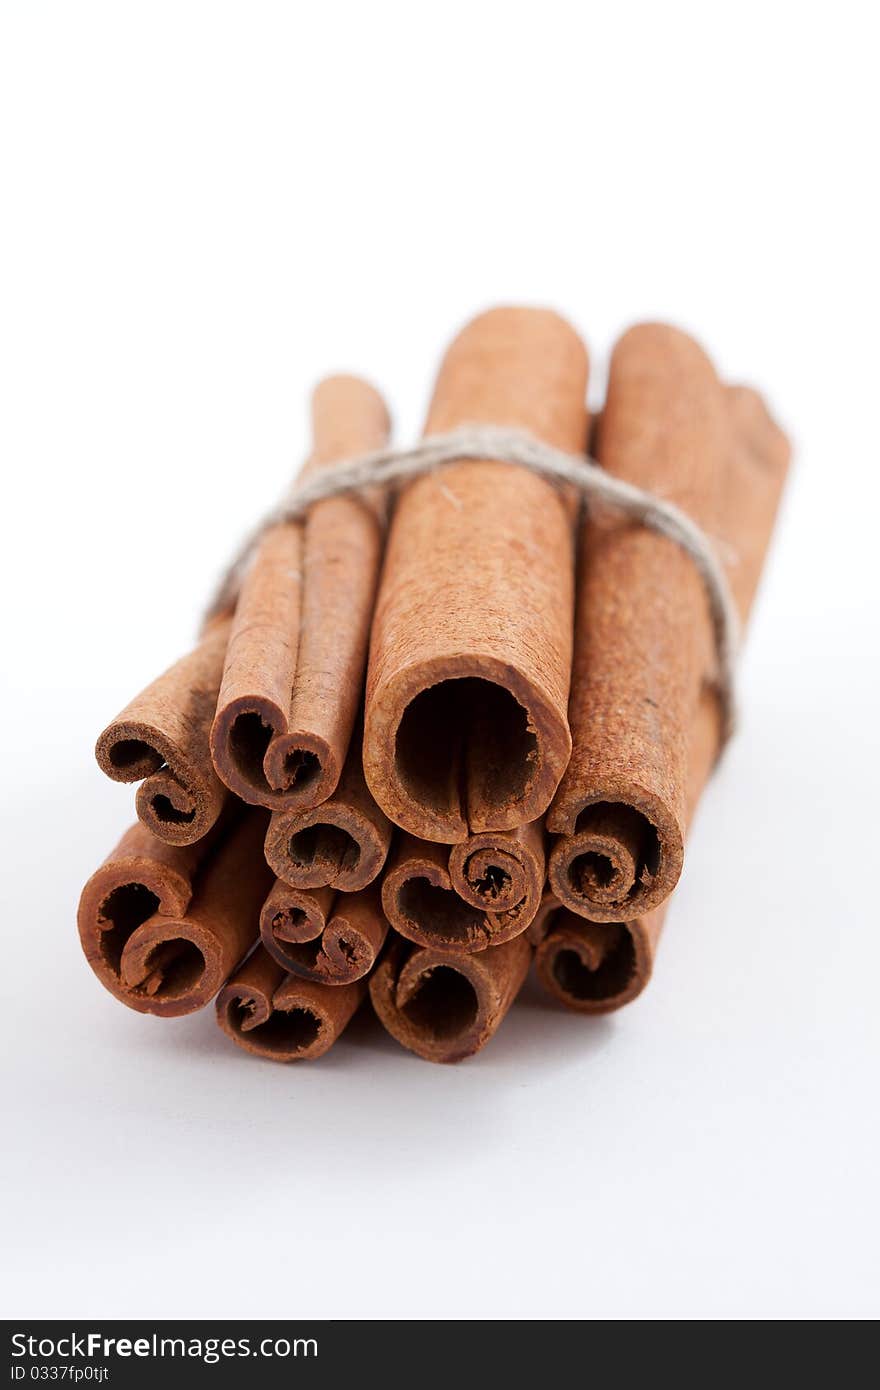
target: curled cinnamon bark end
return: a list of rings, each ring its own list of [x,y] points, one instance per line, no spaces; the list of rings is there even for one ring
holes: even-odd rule
[[[692,722],[702,727],[712,706],[713,657],[705,642],[705,602],[677,554],[673,573],[665,540],[626,527],[586,525],[583,536],[581,594],[571,708],[574,745],[572,759],[547,818],[548,829],[561,834],[550,849],[548,875],[551,889],[570,910],[595,922],[631,921],[648,917],[671,893],[682,870],[684,826],[719,746],[717,729],[694,751]],[[617,472],[645,485],[659,485],[653,473],[665,459],[678,470],[674,490],[716,537],[739,614],[745,625],[764,562],[789,462],[790,445],[758,394],[744,387],[721,387],[700,349],[675,330],[647,325],[626,335],[616,349],[599,455]]]
[[[283,769],[280,787],[269,784],[266,758],[272,741],[286,734],[289,702],[295,671],[301,609],[302,558],[302,531],[296,523],[274,527],[262,538],[242,586],[231,631],[217,709],[210,737],[214,766],[228,788],[248,803],[269,806],[282,794],[314,779],[318,766],[317,759],[302,759],[295,748],[291,750],[291,763]],[[275,759],[271,765],[276,780],[278,771]]]
[[[398,941],[383,959],[370,979],[370,996],[375,1011],[386,1030],[404,1046],[426,1060],[448,1063],[460,1061],[481,1049],[494,1035],[514,1000],[527,974],[532,952],[526,937],[522,935],[506,943],[476,955],[409,947]]]
[[[609,1013],[632,1001],[643,991],[651,976],[657,948],[670,900],[666,899],[659,907],[624,922],[588,921],[560,905],[553,892],[547,892],[528,934],[536,947],[535,958],[537,976],[549,993],[569,1008],[586,1013]],[[686,797],[686,819],[689,823],[713,765],[721,733],[721,710],[713,691],[707,687],[701,693],[688,740],[688,779]]]
[[[257,936],[259,905],[270,876],[259,849],[264,828],[262,818],[241,823],[224,841],[183,848],[168,846],[139,825],[128,831],[117,848],[87,883],[81,896],[77,923],[84,952],[99,981],[118,999],[137,1011],[169,1018],[194,1012],[210,1002],[241,957],[249,950]]]
[[[535,954],[536,971],[541,982],[551,995],[568,1008],[585,1013],[611,1012],[630,1002],[642,992],[651,976],[657,939],[666,905],[655,913],[624,923],[598,923],[585,921],[563,908],[555,913],[546,935],[538,945]]]
[[[360,982],[331,987],[290,975],[259,946],[218,996],[216,1007],[219,1026],[237,1045],[254,1054],[282,1062],[312,1059],[322,1056],[339,1038],[364,997],[367,985]]]
[[[479,831],[517,828],[542,816],[564,771],[571,747],[567,716],[573,616],[573,525],[566,497],[545,481],[511,464],[462,462],[410,483],[399,498],[390,532],[372,632],[366,697],[364,771],[375,800],[396,824],[423,839],[452,845]],[[426,426],[426,436],[472,422],[521,427],[554,446],[579,453],[586,440],[587,355],[577,333],[557,315],[543,310],[496,309],[473,320],[456,339],[442,364]]]
[[[263,536],[241,589],[233,622],[211,738],[211,750],[217,772],[225,785],[247,802],[273,809],[281,807],[303,810],[317,805],[333,793],[341,777],[355,719],[366,661],[369,628],[381,557],[384,509],[380,497],[368,496],[331,498],[315,505],[305,522],[276,525]],[[355,377],[339,376],[322,381],[313,398],[314,452],[304,472],[380,446],[388,439],[389,421],[383,400],[371,386]]]
[[[548,884],[560,901],[573,912],[596,922],[620,922],[652,909],[667,897],[680,877],[684,854],[683,824],[659,798],[648,796],[642,789],[618,784],[613,790],[620,799],[595,801],[584,806],[571,825],[571,831],[552,842],[548,862]],[[566,823],[558,811],[552,822],[557,829]]]
[[[539,821],[513,831],[501,832],[481,832],[452,847],[449,857],[449,876],[455,891],[468,904],[494,914],[515,912],[523,930],[528,925],[539,908],[546,868],[543,827]]]
[[[336,895],[330,888],[314,891],[292,889],[278,880],[261,912],[261,938],[265,949],[282,968],[304,978],[335,985],[350,983],[365,977],[375,965],[386,937],[389,926],[382,910],[378,884],[357,893]]]
[[[358,734],[353,739],[342,780],[334,793],[319,806],[307,811],[279,810],[273,814],[267,832],[265,850],[267,860],[279,878],[296,888],[315,888],[329,886],[346,893],[358,892],[372,882],[384,867],[394,828],[370,795],[363,777]]]
[[[287,949],[290,944],[309,942],[320,936],[326,926],[335,897],[335,891],[328,887],[316,890],[296,889],[276,879],[260,911],[260,933],[264,946],[274,958],[288,970],[292,968],[287,955]]]
[[[221,681],[230,621],[222,619],[213,623],[196,649],[174,665],[132,701],[98,738],[95,751],[100,768],[114,781],[142,783],[136,794],[136,809],[140,820],[154,835],[172,845],[189,845],[203,838],[216,823],[228,793],[214,771],[208,742]]]
[[[683,860],[688,733],[702,686],[714,679],[716,662],[706,594],[691,559],[667,538],[591,508],[581,529],[576,630],[569,711],[573,741],[572,756],[546,819],[549,831],[564,836],[550,850],[549,879],[554,892],[574,912],[598,922],[629,921],[655,908],[676,886]],[[702,348],[681,331],[663,324],[641,324],[627,331],[615,346],[597,443],[598,458],[610,474],[673,500],[713,537],[721,530],[738,437],[724,387]]]
[[[528,911],[537,909],[537,898],[523,897],[512,908],[488,911],[465,900],[456,892],[450,872],[448,847],[430,842],[421,842],[410,836],[403,836],[393,854],[382,884],[382,902],[385,915],[398,934],[422,946],[459,953],[477,953],[510,940],[524,931],[529,923]]]

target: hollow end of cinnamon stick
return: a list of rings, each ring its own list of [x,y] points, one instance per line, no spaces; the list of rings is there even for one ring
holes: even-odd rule
[[[511,829],[542,816],[565,769],[571,746],[567,717],[573,615],[573,541],[571,512],[561,492],[522,468],[502,463],[461,462],[410,483],[399,498],[392,521],[372,632],[366,696],[364,771],[373,796],[394,822],[423,839],[452,844],[482,830]],[[587,353],[573,328],[549,310],[493,309],[468,324],[449,349],[440,370],[425,435],[473,422],[517,426],[556,446],[580,453],[586,440]]]
[[[140,1011],[166,1017],[182,1016],[200,1010],[212,1000],[223,983],[228,969],[222,950],[214,934],[197,922],[168,920],[158,914],[141,925],[135,938],[128,942],[120,960],[119,977],[125,1003]]]
[[[264,825],[260,822],[236,825],[222,838],[186,848],[171,847],[137,824],[85,885],[78,909],[78,930],[86,959],[105,988],[127,1006],[139,1012],[164,1017],[184,1016],[208,1005],[239,960],[251,947],[257,935],[259,900],[265,888],[269,872],[258,852]]]
[[[172,845],[189,845],[205,837],[219,819],[228,793],[214,771],[209,746],[209,733],[221,679],[229,625],[224,618],[213,623],[197,647],[146,688],[98,737],[94,753],[101,770],[113,780],[125,783],[141,782],[136,795],[136,810],[140,820],[152,834]]]
[[[148,861],[128,860],[98,871],[88,882],[81,898],[78,920],[83,951],[97,978],[116,998],[138,1012],[164,1017],[182,1016],[204,1007],[223,984],[223,956],[215,938],[197,923],[188,922],[184,914],[189,891],[182,893],[172,876]]]
[[[458,1062],[480,1050],[497,1031],[526,977],[532,953],[526,938],[521,935],[508,943],[473,956],[412,947],[398,940],[382,959],[370,979],[370,995],[373,1007],[384,1027],[403,1046],[428,1061],[448,1063]]]
[[[189,845],[204,837],[216,822],[223,807],[225,792],[213,776],[213,769],[201,767],[182,758],[178,749],[169,743],[157,728],[138,721],[116,720],[104,730],[97,741],[95,753],[99,766],[111,779],[122,782],[142,782],[136,793],[136,808],[139,819],[153,833],[170,844]]]
[[[640,995],[651,978],[657,946],[671,899],[667,896],[658,907],[622,922],[586,920],[561,904],[551,885],[528,932],[534,945],[536,972],[544,988],[567,1008],[586,1013],[607,1013],[622,1007]],[[721,731],[721,712],[719,703],[710,687],[703,688],[691,724],[688,742],[688,775],[685,821],[689,823],[713,766]]]
[[[464,900],[454,888],[448,864],[448,847],[432,842],[419,842],[413,837],[403,835],[393,853],[382,882],[382,902],[385,916],[399,935],[416,944],[437,950],[471,954],[498,946],[525,931],[530,921],[528,913],[537,902],[528,897],[519,900],[512,908],[488,911]]]
[[[226,785],[244,801],[271,809],[313,807],[333,794],[341,773],[337,752],[327,739],[303,729],[281,734],[287,723],[287,715],[279,705],[254,694],[226,702],[215,721],[212,737],[213,756]]]
[[[327,925],[336,895],[332,888],[308,889],[295,889],[277,878],[260,910],[260,937],[266,951],[287,971],[293,970],[296,957],[290,954],[292,947],[318,940]]]
[[[95,975],[110,993],[137,1011],[162,1015],[188,1011],[188,997],[204,971],[205,961],[198,944],[187,940],[182,922],[192,899],[195,874],[209,842],[187,847],[172,846],[152,835],[140,822],[129,829],[116,848],[83,887],[76,919],[84,954]],[[139,943],[142,951],[140,972],[129,963]]]
[[[598,923],[585,921],[563,908],[555,911],[549,929],[535,949],[536,972],[542,985],[559,1002],[574,1011],[597,1014],[611,1012],[632,1001],[644,990],[651,976],[659,924],[653,918],[662,919],[665,907],[654,914],[627,922]]]
[[[332,795],[319,806],[307,810],[285,809],[276,811],[270,820],[265,843],[266,858],[279,879],[297,888],[311,889],[330,886],[341,892],[352,893],[366,888],[380,873],[385,863],[394,828],[370,795],[363,777],[359,739],[356,731],[340,783]]]
[[[450,880],[455,890],[464,901],[472,906],[494,914],[516,912],[518,918],[526,927],[538,910],[545,878],[546,862],[543,827],[540,822],[534,822],[515,831],[501,832],[483,832],[451,847],[448,864]]]
[[[261,938],[265,949],[280,966],[302,978],[333,985],[352,983],[365,977],[374,966],[386,939],[388,924],[382,909],[379,887],[376,883],[357,893],[335,894],[330,888],[318,891],[293,890],[278,882],[261,914]]]
[[[276,813],[268,831],[265,849],[266,857],[276,875],[292,886],[306,888],[331,886],[342,891],[354,891],[365,886],[381,871],[385,856],[371,825],[352,816],[338,814],[337,808],[322,806],[308,813]]]
[[[384,690],[381,704],[371,706],[365,767],[373,794],[394,822],[423,839],[452,844],[479,830],[514,828],[541,815],[556,788],[570,750],[568,727],[538,684],[529,684],[514,666],[488,656],[448,655],[403,670]],[[383,748],[393,748],[393,759],[378,751]]]
[[[216,1002],[217,1022],[225,1034],[244,1050],[271,1060],[285,1062],[314,1059],[324,1055],[339,1038],[364,997],[367,988],[363,981],[333,987],[289,975],[259,947],[221,991]]]
[[[666,801],[645,791],[644,787],[610,778],[600,790],[594,780],[597,798],[581,806],[576,813],[561,800],[547,819],[550,830],[569,830],[552,841],[548,858],[548,884],[561,903],[575,913],[596,922],[622,922],[651,910],[669,895],[679,879],[684,859],[683,821]]]

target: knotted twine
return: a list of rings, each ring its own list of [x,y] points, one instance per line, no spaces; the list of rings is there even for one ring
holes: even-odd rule
[[[717,658],[716,681],[722,716],[722,747],[734,730],[736,710],[735,671],[739,639],[739,618],[723,566],[707,534],[676,505],[608,473],[592,458],[560,451],[520,429],[485,425],[465,425],[455,430],[430,436],[408,449],[384,448],[324,467],[295,480],[277,506],[265,516],[243,543],[224,573],[206,613],[205,621],[233,607],[245,574],[261,536],[274,525],[302,520],[317,502],[374,488],[404,483],[458,461],[513,462],[554,483],[574,487],[586,502],[599,502],[676,543],[691,558],[703,583],[709,607]]]

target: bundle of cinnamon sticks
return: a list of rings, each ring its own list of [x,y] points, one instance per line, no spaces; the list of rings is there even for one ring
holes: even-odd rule
[[[474,1054],[496,1033],[534,963],[539,982],[559,1004],[586,1014],[613,1011],[638,996],[649,981],[669,899],[682,871],[687,825],[718,755],[723,728],[716,651],[705,586],[690,556],[670,539],[513,462],[466,459],[389,490],[373,485],[316,502],[303,520],[278,522],[262,532],[240,586],[208,617],[197,646],[130,703],[97,739],[97,762],[113,780],[136,783],[137,821],[84,886],[77,915],[83,950],[99,981],[121,1002],[143,1013],[172,1018],[215,1004],[217,1023],[236,1045],[287,1062],[326,1053],[367,1000],[389,1033],[422,1058],[449,1062]],[[739,617],[747,620],[769,544],[789,461],[789,444],[755,391],[722,384],[704,351],[682,331],[654,323],[631,328],[612,351],[605,404],[596,420],[587,413],[588,354],[574,328],[550,311],[503,307],[478,316],[457,336],[441,363],[425,428],[426,438],[466,425],[508,426],[571,455],[592,454],[607,473],[678,505],[716,546]],[[382,397],[360,378],[336,376],[316,388],[308,475],[387,445],[390,423]]]

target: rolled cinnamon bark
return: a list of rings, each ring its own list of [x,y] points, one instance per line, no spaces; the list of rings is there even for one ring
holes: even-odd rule
[[[207,1005],[258,936],[260,906],[272,877],[261,852],[266,819],[261,815],[249,815],[225,837],[186,847],[173,847],[151,835],[141,824],[134,825],[84,887],[79,906],[78,927],[85,956],[99,980],[116,998],[139,1012],[167,1017],[189,1014]]]
[[[481,832],[452,847],[449,856],[449,877],[455,890],[464,901],[474,907],[494,913],[516,912],[518,918],[526,927],[539,909],[544,882],[546,863],[543,824],[537,821],[510,831]]]
[[[313,507],[304,525],[289,522],[272,528],[263,536],[242,586],[233,621],[210,743],[216,770],[226,786],[248,803],[302,809],[317,805],[333,793],[343,770],[362,688],[370,622],[381,557],[384,505],[377,495],[328,498]],[[307,466],[308,471],[383,445],[390,425],[382,398],[359,378],[338,376],[320,383],[313,397],[314,452]]]
[[[197,646],[137,696],[98,737],[95,753],[100,767],[113,781],[142,783],[136,795],[136,812],[147,829],[170,845],[189,845],[203,838],[216,823],[228,793],[216,775],[210,756],[209,735],[221,681],[230,621],[222,617],[212,623]]]
[[[289,975],[262,947],[258,947],[220,993],[216,1005],[218,1023],[227,1036],[245,1050],[272,1060],[287,1062],[321,1057],[337,1041],[364,997],[367,988],[364,981],[332,987]]]
[[[570,502],[548,482],[513,464],[462,462],[410,483],[399,498],[390,531],[372,631],[366,697],[364,772],[375,800],[395,823],[423,839],[452,844],[483,830],[512,829],[542,816],[566,766],[571,746],[567,717],[573,617],[573,540]],[[441,367],[425,430],[426,436],[471,423],[520,427],[562,450],[581,451],[586,441],[587,352],[567,322],[547,310],[502,308],[473,320],[453,343]]]
[[[660,908],[628,923],[592,923],[572,913],[566,908],[558,908],[546,937],[537,947],[535,954],[536,972],[544,988],[566,1007],[580,1012],[597,1014],[615,1011],[641,994],[651,977],[658,940],[669,904],[665,902]]]
[[[265,948],[289,970],[284,952],[287,943],[310,941],[320,936],[326,926],[336,894],[334,889],[327,887],[319,889],[295,889],[276,878],[260,912],[260,934]]]
[[[260,914],[260,934],[264,948],[285,970],[319,982],[336,985],[353,982],[366,976],[375,964],[387,935],[388,924],[382,910],[379,886],[374,884],[357,893],[336,894],[333,889],[305,890],[293,889],[279,880],[274,885]]]
[[[715,668],[710,617],[701,580],[690,558],[671,541],[654,532],[617,519],[596,516],[582,527],[575,650],[570,708],[573,754],[547,817],[548,829],[562,836],[551,847],[547,877],[553,892],[574,912],[597,922],[630,921],[660,904],[679,880],[683,857],[688,738],[703,683],[712,680]],[[761,558],[754,540],[768,537],[788,457],[788,443],[750,392],[748,441],[742,417],[747,407],[722,386],[704,352],[682,332],[662,325],[643,325],[627,332],[614,350],[597,451],[607,471],[674,501],[715,538],[731,527],[739,559],[730,577],[740,587],[757,579]],[[758,516],[749,495],[754,478],[768,469],[772,487]],[[740,487],[738,459],[746,453],[753,460]]]
[[[528,934],[537,946],[535,959],[538,977],[550,993],[570,1008],[593,1013],[607,1012],[623,1006],[641,993],[650,978],[669,902],[624,923],[593,922],[571,912],[548,893]],[[759,395],[745,387],[728,388],[724,401],[736,428],[735,442],[721,492],[721,508],[717,534],[728,565],[728,579],[744,625],[750,611],[768,547],[789,459],[789,444],[773,424]],[[689,740],[686,819],[689,823],[715,761],[720,733],[720,707],[711,686],[702,689]]]
[[[573,1010],[591,1013],[605,1013],[618,1009],[641,994],[651,977],[658,943],[669,904],[669,899],[655,910],[624,923],[588,921],[551,899],[540,926],[541,936],[535,952],[536,972],[541,983],[555,998]],[[715,761],[720,731],[720,714],[717,700],[711,692],[703,694],[691,739],[688,820],[692,814]]]
[[[456,891],[449,866],[449,848],[438,843],[421,841],[404,834],[397,843],[382,882],[382,903],[385,915],[392,926],[400,935],[417,944],[443,951],[477,953],[510,940],[525,930],[540,901],[539,892],[528,893],[509,908],[487,910],[463,899]]]
[[[438,1062],[457,1062],[481,1049],[495,1033],[514,1000],[527,974],[532,952],[526,937],[521,935],[506,943],[476,955],[413,947],[398,939],[370,977],[370,995],[374,1010],[387,1031],[404,1046],[426,1060]]]
[[[277,810],[271,817],[265,843],[265,857],[279,879],[294,887],[308,889],[329,886],[343,892],[352,893],[364,888],[377,877],[384,865],[391,841],[393,827],[371,796],[363,777],[360,742],[356,732],[352,739],[342,778],[334,793],[318,807],[307,810]]]

